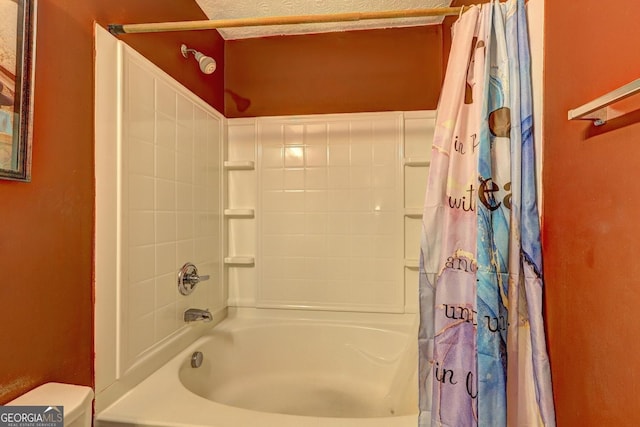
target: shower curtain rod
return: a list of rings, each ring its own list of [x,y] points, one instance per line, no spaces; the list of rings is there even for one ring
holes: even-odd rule
[[[306,15],[229,19],[152,23],[130,24],[108,24],[108,29],[113,35],[156,32],[203,30],[222,28],[277,25],[339,22],[412,17],[449,16],[458,15],[471,6],[462,6],[460,7],[451,7],[405,10],[376,11],[372,12],[356,12],[331,14]]]

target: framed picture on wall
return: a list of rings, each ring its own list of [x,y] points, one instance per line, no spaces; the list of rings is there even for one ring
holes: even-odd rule
[[[0,179],[31,181],[31,153],[33,118],[33,94],[34,80],[36,0],[0,0]]]

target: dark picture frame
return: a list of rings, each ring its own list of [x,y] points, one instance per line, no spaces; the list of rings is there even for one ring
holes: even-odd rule
[[[30,182],[31,178],[31,156],[33,121],[33,102],[36,18],[36,0],[0,0],[0,15],[4,20],[0,24],[0,104],[0,179],[5,179]]]

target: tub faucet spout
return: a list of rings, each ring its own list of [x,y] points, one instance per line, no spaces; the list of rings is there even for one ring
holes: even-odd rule
[[[209,322],[213,320],[213,316],[208,309],[204,310],[191,308],[184,312],[184,322],[200,321]]]

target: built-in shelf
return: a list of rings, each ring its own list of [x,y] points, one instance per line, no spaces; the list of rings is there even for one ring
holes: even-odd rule
[[[225,257],[224,260],[224,264],[229,265],[238,265],[247,266],[254,265],[255,263],[255,258],[250,256],[231,256],[229,257]]]
[[[415,269],[419,269],[419,260],[417,259],[405,259],[404,261],[404,265],[406,268]]]
[[[430,166],[430,160],[426,157],[413,157],[409,158],[404,158],[404,165],[410,167],[421,167]]]
[[[617,110],[610,107],[613,104],[623,100],[636,94],[640,94],[640,79],[637,79],[587,103],[574,109],[568,111],[568,120],[592,120],[595,126],[599,126],[614,118],[618,117],[633,109],[629,109]],[[640,98],[638,102],[640,105]]]
[[[423,213],[423,209],[421,208],[405,208],[404,213],[405,217],[414,218],[418,219],[422,218]]]
[[[253,209],[225,209],[224,212],[224,216],[228,218],[254,218],[255,214],[255,210]]]
[[[254,170],[255,168],[255,162],[253,161],[224,161],[224,168],[227,170]]]

